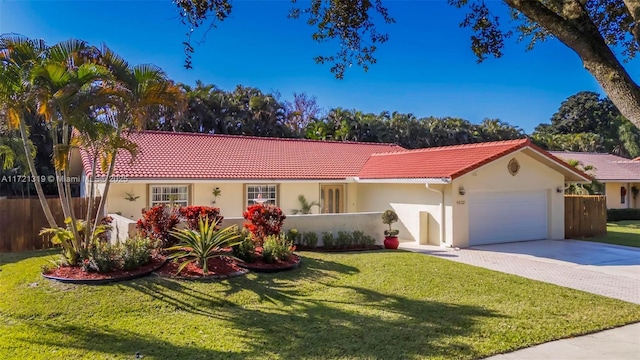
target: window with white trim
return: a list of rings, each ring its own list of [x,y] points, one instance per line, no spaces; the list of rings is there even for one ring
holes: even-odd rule
[[[246,198],[247,206],[255,205],[260,203],[273,205],[277,205],[277,191],[278,187],[274,184],[251,184],[246,186]]]
[[[154,206],[162,204],[180,206],[188,206],[189,190],[189,185],[152,185],[150,188],[150,205]]]

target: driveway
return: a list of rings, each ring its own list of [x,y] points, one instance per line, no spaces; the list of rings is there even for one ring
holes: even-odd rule
[[[558,285],[635,303],[640,305],[640,248],[635,248],[599,243],[574,240],[545,240],[480,246],[460,250],[408,243],[401,243],[401,249],[423,253],[455,261]]]

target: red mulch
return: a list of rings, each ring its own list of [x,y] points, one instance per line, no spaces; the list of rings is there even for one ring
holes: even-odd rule
[[[193,262],[189,264],[184,268],[183,268],[179,274],[176,274],[181,262],[170,261],[162,268],[156,272],[162,276],[190,278],[215,277],[227,277],[236,273],[245,271],[247,271],[237,265],[234,260],[226,257],[216,257],[209,259],[207,264],[209,273],[206,275],[203,274],[202,269],[198,268]]]
[[[294,254],[292,254],[286,261],[278,260],[274,263],[267,263],[263,261],[261,257],[257,257],[257,258],[254,262],[250,263],[245,262],[241,263],[241,266],[250,269],[258,269],[265,270],[280,269],[289,267],[294,265],[300,261],[300,257]]]
[[[80,266],[63,266],[52,269],[44,273],[46,275],[59,278],[78,280],[99,280],[123,278],[144,273],[149,271],[161,265],[166,260],[161,257],[154,257],[151,262],[135,270],[129,271],[118,269],[107,273],[87,272],[83,270]]]

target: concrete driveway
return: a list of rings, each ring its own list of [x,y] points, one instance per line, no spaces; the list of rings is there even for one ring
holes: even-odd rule
[[[640,304],[640,248],[635,248],[591,242],[572,240],[544,240],[480,246],[458,250],[433,246],[420,245],[413,243],[401,243],[401,249],[423,253],[459,262],[559,285],[630,302]]]

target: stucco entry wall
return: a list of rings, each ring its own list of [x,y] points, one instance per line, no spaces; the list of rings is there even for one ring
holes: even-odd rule
[[[469,217],[468,204],[469,194],[473,192],[482,192],[499,191],[503,192],[518,191],[546,191],[547,195],[548,219],[548,236],[552,239],[564,239],[564,194],[556,192],[557,186],[564,186],[564,175],[545,165],[521,151],[497,160],[457,179],[452,182],[452,216],[453,220],[452,233],[453,246],[460,247],[469,247]],[[507,167],[510,160],[515,158],[519,163],[521,168],[515,176],[510,174]],[[462,185],[465,190],[465,195],[459,195],[459,189]]]
[[[378,212],[393,209],[398,214],[400,221],[392,226],[399,230],[401,240],[417,241],[424,243],[439,244],[440,238],[441,209],[440,204],[442,199],[440,194],[428,190],[424,184],[383,184],[357,184],[357,212]],[[421,218],[421,212],[428,212],[427,219]]]

